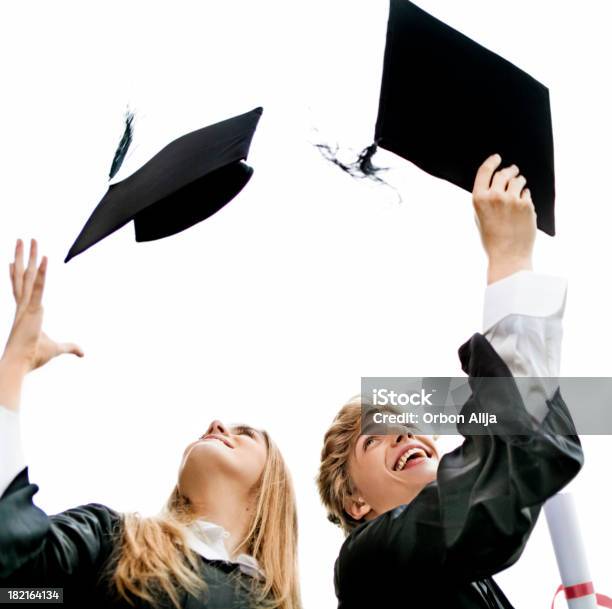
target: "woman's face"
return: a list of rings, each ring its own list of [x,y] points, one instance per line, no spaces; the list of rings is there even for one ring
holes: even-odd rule
[[[205,503],[210,492],[215,493],[221,488],[226,492],[237,492],[246,496],[255,488],[262,475],[267,455],[267,444],[262,432],[245,425],[227,426],[215,419],[210,425],[206,433],[186,447],[179,471],[179,490],[194,503]]]
[[[345,506],[352,515],[358,519],[365,517],[369,519],[413,500],[426,485],[436,479],[439,456],[434,442],[431,436],[400,433],[396,435],[360,435],[349,457],[349,474],[360,500],[353,508],[358,510],[357,515]]]

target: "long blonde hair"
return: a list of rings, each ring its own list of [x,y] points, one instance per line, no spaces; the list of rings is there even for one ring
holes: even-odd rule
[[[122,514],[122,539],[109,563],[108,581],[113,590],[134,606],[132,598],[137,597],[155,606],[159,604],[159,593],[165,594],[180,609],[181,591],[196,595],[207,587],[200,574],[200,558],[187,544],[184,527],[198,518],[191,510],[189,500],[180,494],[178,484],[173,490],[161,513],[157,516],[143,517],[136,513]],[[256,559],[265,576],[255,591],[254,601],[263,609],[301,609],[297,561],[297,517],[295,497],[289,472],[279,450],[266,432],[262,432],[267,443],[267,458],[256,494],[254,514],[245,538],[239,546]]]

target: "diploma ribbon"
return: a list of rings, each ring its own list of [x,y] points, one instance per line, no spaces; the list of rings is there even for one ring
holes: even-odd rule
[[[551,609],[554,609],[556,598],[561,591],[565,591],[566,599],[574,599],[589,595],[595,594],[597,603],[601,607],[612,609],[612,598],[609,597],[602,594],[595,593],[593,582],[590,581],[566,587],[562,585],[559,586],[556,591],[551,605]]]

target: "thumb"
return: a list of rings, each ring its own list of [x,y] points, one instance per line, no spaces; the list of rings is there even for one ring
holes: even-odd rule
[[[79,357],[84,357],[84,352],[79,346],[74,343],[68,343],[58,343],[57,346],[58,349],[57,352],[58,355],[65,354],[71,354],[75,355]]]

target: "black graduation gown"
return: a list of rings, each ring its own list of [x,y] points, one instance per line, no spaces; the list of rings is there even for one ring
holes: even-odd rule
[[[564,487],[579,471],[583,462],[582,450],[570,414],[558,390],[548,403],[549,411],[541,424],[535,424],[525,409],[514,382],[510,379],[501,392],[497,387],[494,395],[471,377],[512,377],[511,372],[483,335],[476,334],[458,350],[462,367],[469,376],[472,394],[461,410],[468,422],[471,412],[497,413],[498,422],[504,420],[503,412],[518,411],[518,421],[537,431],[523,435],[468,435],[462,445],[441,459],[436,480],[425,487],[411,503],[397,507],[358,527],[345,540],[335,566],[335,585],[340,609],[367,607],[429,607],[455,609],[511,609],[512,605],[490,576],[516,563],[523,550],[544,502]]]
[[[38,485],[29,483],[27,466],[13,480],[0,499],[0,587],[63,587],[64,606],[93,609],[100,607],[125,608],[131,607],[128,603],[112,594],[107,587],[108,580],[99,577],[111,557],[113,548],[120,540],[122,526],[120,514],[107,506],[96,503],[84,505],[50,516],[33,504],[32,497],[39,489]],[[247,591],[253,582],[249,576],[241,572],[236,564],[220,561],[210,561],[201,557],[201,573],[207,583],[208,591],[201,599],[183,594],[182,606],[191,609],[248,609],[254,606]],[[161,607],[174,607],[167,597],[162,603]],[[150,604],[137,602],[136,607],[149,607]]]

